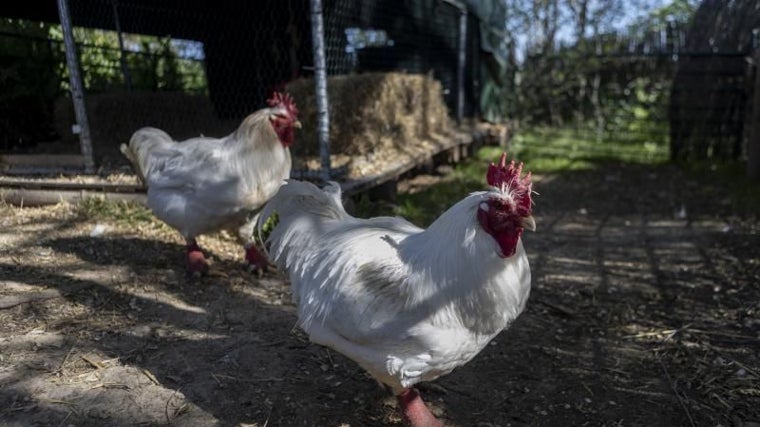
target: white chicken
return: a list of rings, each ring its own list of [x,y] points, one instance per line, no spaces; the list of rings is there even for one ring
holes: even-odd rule
[[[522,165],[506,164],[506,152],[497,165],[491,164],[486,178],[491,190],[473,193],[450,208],[426,229],[422,229],[401,218],[385,217],[362,219],[352,217],[344,210],[338,185],[332,182],[323,190],[308,182],[288,181],[261,211],[258,231],[270,216],[276,215],[277,223],[270,231],[267,241],[271,258],[288,273],[298,311],[299,325],[314,342],[331,348],[354,360],[380,382],[389,386],[397,397],[402,416],[412,427],[439,426],[439,422],[426,407],[414,385],[419,382],[433,380],[468,362],[523,311],[529,295],[531,275],[521,236],[524,229],[536,230],[532,212],[530,173],[521,178]]]
[[[193,273],[206,272],[208,265],[196,239],[199,235],[223,229],[237,228],[246,250],[245,259],[252,270],[264,270],[268,264],[266,257],[260,254],[253,243],[251,228],[255,222],[255,213],[280,187],[291,171],[291,158],[289,147],[294,141],[294,128],[300,127],[297,108],[289,95],[276,93],[268,101],[269,107],[261,109],[246,117],[236,131],[221,139],[202,137],[176,142],[164,131],[150,127],[140,129],[134,133],[128,146],[122,143],[121,150],[132,163],[147,189],[147,204],[157,217],[180,232],[186,241],[188,270]]]

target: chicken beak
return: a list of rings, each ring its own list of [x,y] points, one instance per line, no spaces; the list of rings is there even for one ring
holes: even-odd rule
[[[531,216],[526,216],[528,217],[523,217],[520,222],[520,226],[531,231],[535,232],[536,228],[536,223],[533,217]]]
[[[303,128],[302,127],[301,121],[297,120],[293,123],[293,127],[299,129]]]

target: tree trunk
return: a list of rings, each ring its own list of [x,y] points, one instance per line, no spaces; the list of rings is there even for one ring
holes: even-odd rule
[[[605,125],[606,125],[601,105],[600,93],[601,77],[598,71],[594,76],[592,87],[592,94],[591,98],[594,111],[594,115],[596,124],[596,134],[597,140],[601,140],[603,137]]]

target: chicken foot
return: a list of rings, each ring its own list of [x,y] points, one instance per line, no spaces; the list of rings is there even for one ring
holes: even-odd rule
[[[247,263],[247,267],[250,272],[255,272],[261,275],[267,270],[269,263],[268,258],[259,251],[254,243],[251,242],[244,245],[245,249],[245,259]]]
[[[186,239],[187,244],[186,249],[187,268],[190,273],[194,275],[201,275],[208,271],[208,264],[202,251],[198,245],[196,239]]]
[[[255,229],[259,214],[258,211],[249,216],[245,222],[241,225],[237,231],[238,236],[245,250],[245,259],[248,271],[256,274],[260,277],[266,272],[269,265],[269,260],[265,252],[263,253],[256,247]]]
[[[397,395],[400,411],[405,422],[411,427],[443,427],[443,425],[430,411],[426,406],[420,395],[419,391],[413,388],[410,388]]]

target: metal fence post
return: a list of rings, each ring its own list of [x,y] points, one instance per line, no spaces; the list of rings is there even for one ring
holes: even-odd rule
[[[63,32],[67,65],[70,76],[71,91],[77,123],[79,133],[81,152],[84,158],[85,168],[85,173],[93,173],[95,169],[90,132],[84,101],[84,92],[79,67],[67,0],[57,0],[58,10]]]
[[[467,47],[467,27],[468,13],[467,6],[463,3],[457,0],[441,0],[459,10],[459,25],[457,61],[457,91],[456,116],[457,123],[461,124],[464,116],[465,90],[465,74]]]
[[[749,179],[755,181],[760,181],[760,28],[753,29],[752,48],[753,64],[755,71],[755,78],[753,90],[752,111],[750,118],[750,126],[749,139],[747,143],[747,159],[746,172]]]
[[[310,0],[311,18],[311,24],[313,44],[314,70],[315,87],[317,108],[317,135],[320,149],[321,165],[321,177],[326,181],[331,178],[331,168],[329,142],[329,106],[327,90],[327,78],[325,52],[323,14],[322,0]]]
[[[461,125],[464,116],[465,92],[465,75],[467,44],[467,26],[468,14],[466,5],[462,5],[460,9],[459,38],[458,67],[457,65],[458,81],[457,104],[457,109],[456,113],[457,117],[457,122]]]
[[[118,42],[119,46],[120,64],[125,81],[126,86],[128,91],[132,91],[132,86],[131,75],[126,60],[124,45],[123,34],[121,29],[120,20],[118,12],[118,0],[111,0],[115,27],[117,34]]]

